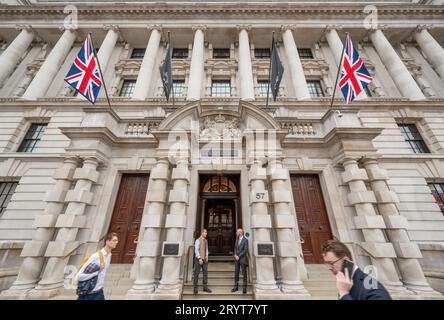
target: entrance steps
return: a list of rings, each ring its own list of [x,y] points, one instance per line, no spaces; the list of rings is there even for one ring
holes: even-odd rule
[[[182,299],[185,300],[253,300],[252,284],[247,284],[247,294],[242,293],[243,285],[242,287],[243,280],[242,273],[240,273],[239,286],[239,290],[234,293],[230,292],[234,285],[234,264],[233,257],[229,256],[230,257],[210,257],[208,268],[208,286],[212,291],[212,293],[204,293],[202,283],[203,275],[200,271],[199,278],[199,290],[197,295],[193,293],[194,286],[193,281],[194,276],[189,282],[184,284],[184,287]]]
[[[322,264],[306,264],[308,279],[303,281],[304,286],[310,294],[312,296],[312,300],[338,300],[338,293],[336,287],[336,279],[328,269],[327,267]]]

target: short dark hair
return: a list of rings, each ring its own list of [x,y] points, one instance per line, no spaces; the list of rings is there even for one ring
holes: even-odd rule
[[[105,237],[105,244],[107,240],[108,241],[110,241],[114,238],[112,237],[117,237],[118,239],[118,234],[115,232],[109,232]]]
[[[329,252],[333,252],[338,258],[342,258],[346,256],[351,259],[352,259],[350,250],[349,250],[345,244],[337,240],[329,240],[321,246],[321,251],[322,255],[328,254],[326,253]]]

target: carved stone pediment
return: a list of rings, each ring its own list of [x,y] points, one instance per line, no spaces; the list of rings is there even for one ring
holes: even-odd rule
[[[200,134],[200,138],[203,139],[213,140],[224,139],[241,138],[241,133],[239,119],[235,117],[231,116],[223,115],[220,114],[215,116],[206,116],[203,121],[201,125]]]

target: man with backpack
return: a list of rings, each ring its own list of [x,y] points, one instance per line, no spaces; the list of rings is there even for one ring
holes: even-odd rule
[[[112,232],[105,237],[105,247],[90,256],[85,258],[80,267],[80,269],[75,278],[78,283],[77,290],[78,300],[105,300],[103,288],[106,273],[111,261],[111,251],[116,248],[118,241],[118,236],[116,233]]]

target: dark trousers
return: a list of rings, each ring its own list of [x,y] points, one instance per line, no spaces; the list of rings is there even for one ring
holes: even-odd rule
[[[80,295],[78,298],[78,300],[105,300],[105,299],[104,295],[103,290],[101,290],[97,292],[92,294]]]
[[[235,262],[235,287],[238,287],[240,269],[242,269],[243,277],[243,288],[246,289],[247,287],[247,271],[248,265],[244,264],[241,264],[237,259]]]
[[[198,279],[201,268],[203,272],[203,287],[206,288],[207,286],[208,266],[208,262],[204,262],[202,266],[199,263],[199,261],[196,257],[194,260],[194,288],[198,288]]]

